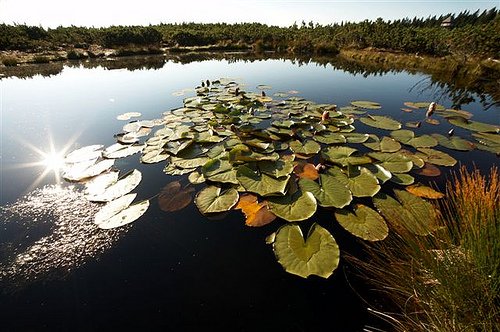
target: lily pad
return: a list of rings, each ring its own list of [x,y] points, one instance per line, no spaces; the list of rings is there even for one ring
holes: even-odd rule
[[[334,147],[329,147],[324,150],[322,154],[323,158],[335,164],[343,166],[354,165],[360,165],[367,164],[372,162],[371,158],[367,156],[362,156],[356,155],[357,150],[346,146],[332,146]]]
[[[78,149],[73,151],[67,155],[64,159],[64,163],[77,163],[85,161],[92,160],[96,159],[100,157],[102,152],[101,151],[104,146],[102,145],[90,145]]]
[[[315,275],[326,278],[332,275],[334,271],[338,266],[340,258],[340,250],[333,236],[325,229],[317,224],[313,224],[310,229],[306,240],[304,238],[301,230],[298,225],[284,225],[277,231],[274,239],[273,248],[278,261],[288,273],[294,274],[306,278],[311,275]]]
[[[158,196],[158,203],[161,210],[167,212],[171,212],[180,210],[186,207],[191,203],[193,199],[192,194],[194,192],[194,188],[192,186],[184,188],[182,188],[180,181],[173,181],[166,185],[160,192]]]
[[[253,169],[245,165],[243,165],[238,168],[237,173],[237,178],[240,183],[245,189],[246,191],[255,193],[263,196],[280,195],[284,195],[289,178],[289,176],[279,177],[281,178],[275,178],[272,176],[266,174],[257,169]]]
[[[276,216],[271,212],[269,210],[267,206],[267,202],[259,202],[256,196],[249,194],[248,195],[240,196],[240,199],[235,209],[241,209],[244,214],[245,214],[246,218],[245,225],[253,227],[260,227],[268,224],[276,219]]]
[[[298,190],[294,194],[290,194],[280,197],[269,197],[268,204],[270,211],[279,217],[290,222],[306,220],[313,216],[316,211],[317,205],[316,200],[312,193]]]
[[[219,187],[215,186],[208,186],[201,190],[196,196],[194,201],[196,205],[202,214],[222,212],[229,211],[238,202],[239,196],[238,192],[232,188],[225,190]]]
[[[379,241],[386,238],[389,232],[389,230],[385,221],[381,215],[372,209],[362,204],[358,204],[354,208],[353,212],[344,209],[335,211],[335,216],[340,225],[349,232],[354,235],[368,241]]]
[[[448,118],[448,121],[452,124],[459,127],[466,129],[470,131],[479,132],[492,133],[496,133],[500,132],[500,126],[469,120],[465,119],[461,117],[451,117],[453,118]]]
[[[142,173],[135,169],[128,173],[122,178],[115,183],[107,187],[105,191],[96,195],[91,195],[87,196],[89,201],[102,202],[108,202],[127,194],[133,190],[139,184],[142,179]]]
[[[149,202],[150,201],[146,200],[129,206],[125,209],[121,211],[107,220],[97,224],[99,228],[104,229],[111,229],[123,226],[130,223],[135,221],[141,217],[147,210],[149,206]]]
[[[314,196],[320,206],[329,207],[342,208],[350,204],[352,197],[351,193],[347,187],[331,175],[321,174],[319,178],[319,182],[304,178],[300,179],[299,184],[300,187],[303,192],[311,192]]]
[[[200,173],[196,171],[195,171],[191,173],[190,173],[188,177],[188,181],[193,184],[200,184],[204,182],[205,182],[205,177]]]
[[[353,101],[352,100],[351,105],[361,108],[368,109],[380,109],[381,107],[382,106],[378,103],[371,101]]]
[[[363,117],[358,120],[360,121],[366,125],[377,128],[387,130],[397,130],[401,128],[401,123],[393,119],[386,116],[372,116],[368,117]]]
[[[403,174],[393,173],[391,178],[390,181],[400,185],[408,186],[414,183],[414,177],[408,174]]]
[[[447,166],[453,166],[456,164],[457,160],[445,153],[440,151],[426,148],[421,148],[417,150],[421,153],[419,153],[415,154],[426,162],[436,165]]]
[[[307,140],[303,143],[300,143],[302,142],[295,140],[297,141],[291,141],[289,144],[290,149],[295,153],[302,155],[309,155],[316,154],[320,151],[321,147],[317,142],[311,140]]]
[[[103,157],[110,159],[114,159],[123,158],[140,152],[147,146],[144,144],[139,144],[127,145],[119,143],[116,143],[106,148],[102,153]]]
[[[387,170],[392,173],[405,173],[411,170],[413,166],[412,161],[403,154],[395,153],[373,152],[368,154],[371,157],[379,161],[382,167],[383,167]]]
[[[439,134],[432,134],[431,136],[435,138],[438,141],[439,145],[452,149],[460,151],[470,151],[474,149],[475,148],[474,144],[464,139],[457,136],[453,136],[449,138]]]
[[[358,197],[373,197],[381,188],[376,177],[367,169],[363,167],[351,167],[351,172],[348,174],[344,173],[339,167],[333,167],[328,170],[328,173],[335,177],[338,181],[347,187],[351,192],[353,196]]]
[[[439,199],[445,196],[444,195],[444,194],[433,189],[433,188],[420,184],[417,184],[406,187],[405,189],[412,194],[416,196],[431,199]]]

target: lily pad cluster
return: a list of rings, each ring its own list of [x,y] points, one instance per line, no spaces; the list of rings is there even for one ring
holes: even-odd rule
[[[142,163],[162,163],[164,173],[173,176],[184,176],[191,183],[183,189],[178,181],[162,190],[159,196],[159,207],[165,211],[174,211],[187,205],[192,199],[191,193],[197,191],[194,202],[202,214],[209,216],[234,209],[240,209],[246,217],[246,224],[253,227],[266,225],[278,218],[286,222],[267,239],[272,245],[278,260],[288,272],[304,277],[312,274],[327,278],[338,267],[340,251],[333,236],[322,226],[315,224],[310,228],[307,238],[302,237],[301,222],[310,219],[320,207],[331,210],[332,222],[336,220],[346,231],[359,238],[370,241],[383,240],[393,228],[421,235],[429,234],[437,228],[437,215],[432,204],[425,200],[442,198],[441,194],[421,184],[415,185],[415,175],[434,176],[440,172],[438,167],[455,165],[457,161],[436,146],[465,151],[472,149],[475,145],[456,136],[428,135],[417,136],[413,131],[402,129],[401,123],[386,116],[365,114],[383,108],[379,103],[368,101],[353,101],[350,106],[340,108],[332,104],[320,104],[287,94],[274,94],[275,100],[264,92],[272,87],[265,85],[258,85],[259,92],[245,92],[242,85],[230,80],[217,80],[196,88],[196,96],[184,99],[183,106],[163,113],[162,119],[135,121],[124,126],[124,132],[116,136],[131,138],[128,142],[122,139],[116,144],[102,151],[98,158],[117,158],[140,152]],[[438,105],[435,111],[472,130],[485,129],[473,135],[490,152],[498,148],[498,127],[470,122],[470,117],[453,120],[466,113],[446,109]],[[387,131],[383,136],[356,132],[355,121]],[[411,108],[427,107],[430,103],[406,103]],[[112,205],[100,214],[106,217],[116,211]],[[120,197],[124,206],[133,198],[124,194]],[[171,208],[173,201],[179,202],[176,208]],[[141,143],[140,136],[149,137]],[[414,185],[407,192],[404,187]],[[152,129],[147,134],[143,128]]]

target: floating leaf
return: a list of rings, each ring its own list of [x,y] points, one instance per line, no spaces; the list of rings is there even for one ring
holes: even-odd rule
[[[116,143],[106,148],[102,153],[103,157],[110,159],[115,159],[122,158],[141,152],[146,146],[145,144],[131,145],[127,145],[119,143]]]
[[[105,205],[95,214],[94,219],[94,223],[98,225],[106,222],[114,216],[130,206],[131,202],[132,203],[138,194],[134,193],[132,194],[127,194],[114,200],[109,202]]]
[[[260,171],[275,178],[279,178],[285,176],[287,176],[291,174],[294,168],[294,164],[293,163],[294,159],[294,155],[288,155],[279,160],[273,161],[261,161],[257,163],[258,167]]]
[[[180,210],[184,208],[190,204],[193,199],[192,194],[195,188],[191,187],[182,188],[180,181],[173,181],[163,187],[158,196],[158,203],[161,210],[167,212],[171,212]]]
[[[310,140],[306,140],[303,144],[299,141],[295,140],[297,141],[291,141],[289,144],[290,149],[295,153],[302,155],[309,155],[316,154],[320,151],[321,147],[317,142]]]
[[[73,151],[65,156],[64,162],[68,164],[74,163],[78,163],[99,158],[102,152],[100,150],[105,146],[101,145],[89,145],[91,146],[86,146]]]
[[[149,164],[156,163],[167,160],[167,159],[171,156],[165,153],[164,153],[162,149],[159,149],[147,152],[142,155],[140,161],[143,163]]]
[[[323,158],[331,162],[342,166],[355,165],[360,165],[370,163],[373,161],[367,156],[358,156],[354,154],[358,151],[356,149],[345,146],[335,146],[333,147],[329,147],[324,150],[322,154]]]
[[[445,153],[440,151],[426,148],[421,148],[417,150],[421,153],[419,153],[415,154],[426,162],[437,165],[446,166],[453,166],[457,163],[456,159]]]
[[[294,168],[294,172],[299,178],[303,178],[311,180],[316,180],[319,176],[318,170],[316,168],[313,164],[308,163],[298,162]]]
[[[104,229],[110,229],[120,227],[135,221],[141,217],[147,210],[149,206],[149,202],[150,201],[146,200],[132,205],[121,211],[112,217],[98,224],[97,224],[99,228]]]
[[[368,154],[371,157],[379,161],[380,161],[381,166],[387,170],[392,173],[404,173],[409,171],[412,169],[413,165],[412,161],[409,158],[402,154],[396,153],[373,152]]]
[[[339,181],[333,176],[325,174],[321,174],[318,183],[310,179],[304,178],[299,181],[299,186],[303,192],[311,192],[314,196],[320,206],[341,208],[349,205],[352,200],[351,192],[346,187],[346,186]]]
[[[439,199],[445,196],[444,195],[444,194],[433,189],[427,186],[420,184],[417,184],[406,187],[405,189],[412,194],[416,196],[431,199]]]
[[[122,114],[121,114],[116,117],[117,120],[128,120],[133,117],[140,117],[142,114],[138,112],[127,112]]]
[[[437,228],[437,213],[435,209],[432,205],[421,198],[407,192],[399,190],[395,190],[396,196],[400,202],[388,195],[381,193],[374,197],[373,201],[376,207],[390,225],[399,230],[404,229],[418,235],[427,235]]]
[[[439,134],[432,134],[432,138],[433,137],[438,141],[439,145],[452,149],[462,151],[470,151],[474,149],[475,145],[472,143],[464,139],[457,136],[447,137],[444,136]]]
[[[446,118],[453,117],[461,117],[465,119],[469,119],[472,118],[473,114],[469,112],[461,110],[447,109],[445,110],[436,110],[436,114],[438,114]]]
[[[440,124],[439,120],[430,118],[426,118],[425,122],[430,124],[433,125],[438,125]]]
[[[190,173],[188,177],[189,182],[193,184],[201,184],[201,183],[205,182],[205,177],[200,173],[196,171],[195,171],[191,173]]]
[[[411,175],[407,174],[403,174],[393,173],[391,178],[390,181],[400,185],[404,185],[405,186],[410,185],[414,183],[414,179]]]
[[[370,135],[366,134],[356,133],[344,133],[343,135],[348,143],[362,143],[366,142],[369,139]]]
[[[372,241],[379,241],[385,239],[389,232],[387,225],[381,215],[372,209],[362,204],[357,204],[354,208],[353,212],[344,209],[335,211],[335,216],[340,225],[346,230],[352,234],[365,240]]]
[[[73,167],[69,169],[67,169],[63,176],[66,180],[71,181],[80,181],[84,179],[93,177],[98,175],[110,169],[114,164],[114,159],[110,160],[103,160],[89,167],[81,169],[77,167]]]
[[[384,183],[392,178],[392,174],[382,166],[379,164],[373,164],[369,165],[366,165],[366,168],[378,179],[379,183]]]
[[[498,133],[500,130],[500,126],[497,126],[485,123],[469,120],[465,119],[461,117],[451,117],[453,118],[448,118],[448,121],[452,124],[465,129],[472,131],[479,132],[494,133]]]
[[[287,272],[293,274],[306,278],[311,275],[316,275],[324,278],[328,278],[338,266],[340,257],[340,250],[335,240],[327,230],[317,224],[313,224],[310,229],[306,240],[305,241],[301,230],[298,225],[283,225],[276,233],[273,245],[273,249],[279,262]]]
[[[253,169],[245,165],[243,165],[238,168],[237,173],[237,178],[240,183],[245,189],[247,191],[252,192],[258,194],[262,196],[279,195],[284,195],[289,178],[289,176],[279,178],[275,178],[259,171],[258,169]]]
[[[428,135],[424,135],[416,137],[412,131],[408,130],[399,130],[391,132],[391,137],[400,142],[404,144],[410,145],[416,148],[424,148],[436,146],[438,144],[437,140],[432,137]]]
[[[405,102],[404,105],[415,109],[427,109],[431,103],[432,102]],[[445,110],[445,108],[443,105],[437,104],[436,105],[436,110]]]
[[[273,213],[272,214],[269,210],[266,202],[259,203],[256,196],[249,194],[248,195],[240,196],[240,200],[235,208],[237,209],[241,209],[244,214],[245,214],[246,218],[245,225],[255,227],[260,227],[268,224],[277,218]]]
[[[351,192],[353,196],[358,197],[371,197],[375,195],[381,188],[376,177],[367,169],[363,167],[357,168],[351,167],[349,174],[345,174],[339,167],[333,167],[328,170],[328,173],[332,175],[341,183],[346,186]]]
[[[368,117],[363,117],[359,119],[360,121],[366,125],[377,128],[388,130],[396,130],[401,128],[401,123],[393,119],[386,116],[372,116]]]
[[[381,107],[382,106],[378,103],[371,101],[353,101],[352,100],[351,105],[362,108],[369,109],[380,109]]]
[[[96,195],[88,195],[88,201],[104,202],[108,202],[127,194],[133,190],[140,182],[142,178],[142,173],[135,169],[128,173],[122,178],[115,183],[107,187],[105,191]]]
[[[103,173],[91,179],[85,183],[85,194],[91,196],[100,194],[105,191],[105,189],[118,181],[118,177],[119,171],[111,171],[109,172]]]
[[[289,194],[281,197],[269,197],[268,202],[269,209],[277,216],[285,220],[292,222],[305,220],[311,217],[315,213],[317,206],[316,200],[311,192],[303,192],[299,190],[292,195]]]
[[[320,143],[329,144],[337,144],[346,143],[347,141],[345,136],[339,133],[327,132],[323,132],[323,133],[312,136],[314,140]]]
[[[219,187],[213,186],[208,186],[201,190],[196,196],[194,201],[198,208],[202,214],[221,212],[229,211],[238,201],[239,195],[237,191],[232,188],[224,190]]]
[[[431,177],[435,176],[439,176],[441,173],[440,169],[437,167],[429,163],[425,163],[425,164],[422,168],[415,171],[415,173],[419,175]]]

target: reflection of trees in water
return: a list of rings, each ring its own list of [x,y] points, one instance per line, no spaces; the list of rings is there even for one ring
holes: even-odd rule
[[[403,64],[396,67],[390,64],[368,61],[347,59],[342,57],[327,57],[293,56],[270,52],[259,54],[248,52],[189,52],[185,53],[173,53],[166,55],[136,56],[112,58],[93,59],[82,61],[71,61],[56,63],[27,65],[2,68],[3,77],[11,77],[28,78],[38,75],[48,77],[59,74],[65,66],[70,67],[81,67],[90,69],[99,67],[111,70],[115,69],[140,70],[157,70],[162,68],[167,61],[183,64],[197,62],[218,60],[230,63],[275,60],[291,61],[293,65],[301,66],[311,64],[325,67],[330,66],[347,72],[353,75],[372,76],[381,76],[388,73],[396,73],[405,72],[414,74],[422,73],[430,76],[418,82],[410,91],[416,91],[422,94],[430,92],[436,100],[447,98],[451,99],[454,107],[459,108],[463,105],[478,101],[487,109],[500,103],[500,75],[498,71],[485,69],[481,67],[481,71],[472,71],[468,68],[459,66],[453,70],[419,70],[412,68],[405,68]]]

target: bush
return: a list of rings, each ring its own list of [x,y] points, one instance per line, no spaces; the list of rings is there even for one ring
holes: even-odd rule
[[[50,62],[50,58],[47,56],[43,56],[39,55],[34,57],[33,62],[38,63],[48,63]]]
[[[79,60],[85,58],[85,55],[73,49],[69,51],[68,51],[67,55],[67,59],[72,60]]]
[[[15,57],[5,57],[2,59],[2,63],[6,66],[17,66],[18,64],[18,59]]]

